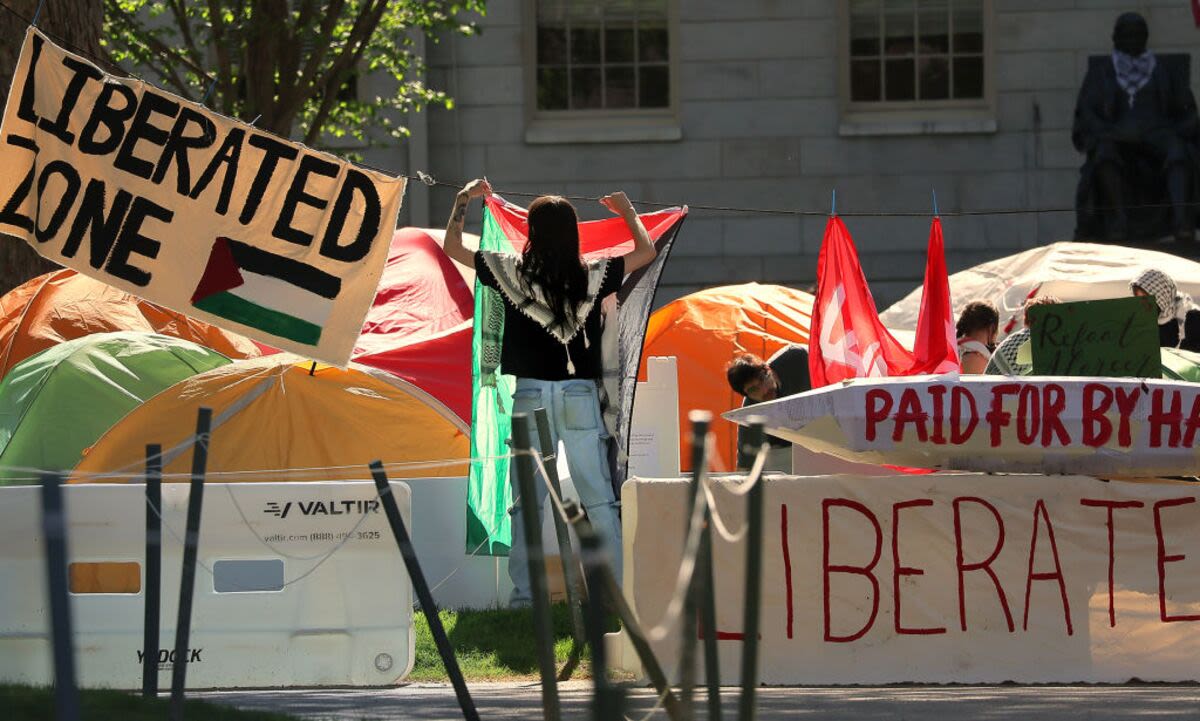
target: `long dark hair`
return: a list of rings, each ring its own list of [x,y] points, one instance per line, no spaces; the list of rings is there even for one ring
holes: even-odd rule
[[[998,327],[999,321],[999,314],[995,305],[989,301],[971,301],[963,310],[956,324],[956,334],[959,339],[979,329],[988,329]]]
[[[571,203],[561,196],[541,196],[534,200],[528,211],[529,241],[525,249],[520,271],[527,284],[535,283],[540,286],[557,322],[562,323],[568,319],[574,307],[585,299],[587,291],[587,273],[580,255],[577,214]]]

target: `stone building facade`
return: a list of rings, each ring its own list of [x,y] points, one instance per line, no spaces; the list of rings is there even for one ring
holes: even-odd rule
[[[916,212],[916,217],[846,217],[881,309],[921,282],[933,191],[943,214],[990,209],[1028,209],[1038,213],[945,216],[948,263],[952,271],[1040,244],[1072,237],[1073,200],[1081,157],[1069,139],[1074,102],[1089,55],[1108,53],[1113,19],[1124,10],[1139,10],[1149,19],[1151,50],[1191,53],[1200,40],[1187,3],[1177,0],[491,0],[478,37],[445,39],[426,48],[431,83],[453,94],[456,107],[415,116],[409,145],[372,160],[386,168],[427,171],[442,180],[487,176],[502,191],[593,196],[616,189],[647,202],[807,211],[811,216],[694,209],[667,268],[658,304],[701,287],[749,280],[805,287],[815,280],[816,259],[833,188],[841,213]],[[413,187],[403,222],[440,225],[451,204],[452,189]],[[584,217],[601,217],[603,208],[580,202]]]

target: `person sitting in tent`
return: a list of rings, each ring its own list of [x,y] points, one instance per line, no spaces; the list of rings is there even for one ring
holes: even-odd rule
[[[1159,310],[1158,318],[1160,346],[1181,349],[1189,351],[1200,351],[1200,309],[1194,302],[1191,296],[1179,290],[1174,280],[1160,270],[1146,269],[1130,282],[1130,288],[1135,296],[1151,296],[1155,301]]]
[[[809,372],[807,348],[791,344],[782,348],[765,361],[755,354],[747,353],[736,356],[726,367],[727,380],[734,391],[744,397],[743,407],[806,391],[812,388]],[[791,443],[769,435],[768,440],[771,448],[765,469],[791,472]],[[755,460],[754,452],[744,448],[746,427],[739,425],[737,443],[738,469],[748,470]]]
[[[500,353],[500,371],[517,377],[512,410],[532,417],[534,409],[544,406],[549,418],[553,446],[564,443],[570,476],[592,525],[609,548],[616,578],[621,578],[621,530],[607,456],[608,437],[601,415],[598,387],[602,379],[601,334],[601,302],[619,289],[624,277],[652,262],[657,253],[643,224],[625,194],[619,191],[599,199],[604,206],[624,219],[634,240],[634,249],[623,257],[586,261],[581,257],[577,215],[570,201],[558,196],[537,197],[528,209],[528,242],[522,255],[466,250],[461,239],[468,201],[492,193],[486,179],[471,180],[457,195],[445,233],[444,250],[451,258],[475,270],[480,283],[499,291],[504,300],[504,337]],[[507,567],[514,586],[509,603],[519,608],[532,602],[522,520],[515,507],[511,510],[513,542]],[[547,490],[541,482],[537,485],[539,518]],[[514,463],[510,477],[514,499],[519,496]]]
[[[959,358],[964,374],[978,374],[983,373],[995,348],[995,343],[999,328],[999,313],[995,305],[988,301],[973,301],[964,308],[956,324],[956,330]]]
[[[1044,295],[1027,299],[1023,307],[1023,328],[1007,337],[993,352],[985,370],[985,374],[1002,375],[1030,375],[1032,371],[1032,356],[1029,342],[1032,324],[1029,310],[1032,306],[1047,304],[1056,304],[1061,301],[1054,295]]]

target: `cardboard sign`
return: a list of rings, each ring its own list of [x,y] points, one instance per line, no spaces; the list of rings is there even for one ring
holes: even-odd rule
[[[1040,305],[1030,308],[1033,375],[1157,378],[1162,377],[1157,322],[1158,309],[1151,297],[1129,297],[1125,298]]]
[[[1082,476],[954,474],[878,477],[843,475],[765,478],[759,680],[768,684],[997,683],[1125,683],[1134,677],[1147,681],[1194,681],[1200,678],[1200,509],[1195,484],[1102,482]],[[646,628],[665,621],[682,556],[688,494],[688,481],[634,480],[623,487],[625,593]],[[723,683],[738,683],[743,637],[746,544],[714,533],[713,561],[716,578],[716,634]],[[733,533],[745,525],[747,497],[729,492],[742,478],[714,478],[715,513]],[[677,677],[681,627],[678,621],[650,642],[669,676]],[[614,662],[636,671],[635,657],[627,645]]]
[[[1176,381],[1092,378],[1057,378],[1021,379],[969,375],[960,377],[930,376],[890,379],[860,379],[725,413],[725,418],[742,424],[753,414],[765,416],[767,433],[849,461],[940,469],[1045,473],[1089,473],[1106,477],[1195,476],[1200,463],[1200,384]]]
[[[146,299],[309,358],[345,366],[378,285],[406,183],[266,133],[137,80],[109,76],[83,58],[63,51],[32,26],[27,32],[0,130],[0,232],[26,240],[44,257]]]

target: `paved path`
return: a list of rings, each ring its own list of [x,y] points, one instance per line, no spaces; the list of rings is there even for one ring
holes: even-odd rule
[[[820,719],[824,721],[927,720],[1039,721],[1121,719],[1200,719],[1200,685],[1139,685],[1131,686],[911,686],[831,688],[760,688],[758,719]],[[248,709],[283,711],[311,720],[358,721],[382,719],[447,720],[461,719],[452,688],[444,685],[414,684],[394,689],[215,692],[195,693],[194,697]],[[482,721],[541,718],[541,693],[536,683],[475,683],[470,686]],[[588,719],[590,686],[580,681],[561,685],[563,719]],[[650,689],[629,689],[628,718],[640,721],[655,707],[656,697]],[[738,689],[726,689],[722,696],[724,719],[736,719]],[[704,690],[696,696],[698,716],[704,718]],[[668,718],[660,709],[650,717],[657,720]]]

